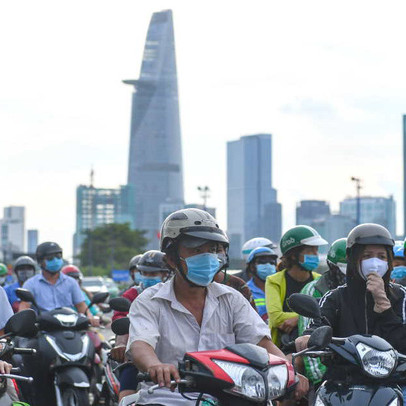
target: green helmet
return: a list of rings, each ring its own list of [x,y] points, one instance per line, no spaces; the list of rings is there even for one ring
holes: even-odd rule
[[[316,230],[309,226],[303,225],[298,225],[288,230],[282,237],[280,243],[280,248],[283,256],[284,255],[293,248],[305,245],[312,246],[317,246],[329,244],[322,238]]]
[[[5,276],[8,274],[8,270],[5,264],[1,263],[0,264],[0,277]]]
[[[339,263],[343,263],[345,264],[347,263],[346,254],[346,243],[347,239],[346,238],[342,238],[333,242],[328,252],[327,256],[327,260],[336,265]]]

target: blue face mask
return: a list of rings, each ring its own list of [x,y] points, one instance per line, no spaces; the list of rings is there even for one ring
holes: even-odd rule
[[[161,282],[161,278],[159,276],[155,277],[148,277],[140,275],[139,280],[140,278],[140,283],[142,283],[144,289],[155,285]]]
[[[45,268],[48,272],[53,273],[57,273],[62,267],[64,263],[63,259],[54,257],[52,260],[45,260]]]
[[[267,277],[267,276],[272,275],[276,273],[276,266],[269,263],[265,263],[267,264],[258,264],[256,265],[257,275],[261,280],[265,281]]]
[[[220,267],[220,263],[217,254],[209,253],[204,253],[193,256],[184,259],[187,265],[188,270],[186,276],[189,281],[199,286],[208,286],[212,282],[214,277],[218,271]]]
[[[300,264],[305,270],[310,271],[311,271],[315,269],[319,266],[319,256],[317,255],[304,255],[304,262],[300,262]]]
[[[406,277],[406,266],[396,266],[398,267],[394,267],[391,273],[391,278],[397,280],[401,279],[405,277]]]

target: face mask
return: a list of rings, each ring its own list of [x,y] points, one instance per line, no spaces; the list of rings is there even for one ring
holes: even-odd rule
[[[62,268],[63,264],[64,263],[62,258],[57,258],[55,257],[51,260],[45,260],[45,269],[50,272],[53,273],[57,273]]]
[[[141,281],[141,276],[140,272],[137,271],[133,273],[133,279],[136,284],[139,284]]]
[[[215,275],[219,270],[220,264],[217,254],[207,253],[203,253],[184,259],[187,265],[188,271],[186,277],[189,281],[197,285],[202,286],[208,286],[212,282]]]
[[[4,285],[6,280],[6,277],[0,277],[0,285]]]
[[[391,278],[397,280],[401,279],[405,277],[406,277],[406,266],[396,266],[398,267],[394,267],[391,273]]]
[[[225,254],[221,253],[220,253],[218,254],[217,255],[218,259],[220,263],[219,268],[220,269],[226,265],[227,263],[227,256]]]
[[[27,280],[33,276],[34,276],[35,272],[34,270],[19,270],[21,271],[17,271],[17,278],[19,282],[23,283]]]
[[[346,275],[347,268],[347,264],[343,263],[337,263],[337,266],[344,275]]]
[[[315,269],[319,266],[319,259],[318,255],[304,255],[304,262],[300,262],[300,264],[305,270],[310,271],[314,270]]]
[[[262,280],[265,281],[267,277],[268,276],[276,273],[276,266],[269,263],[265,264],[257,264],[256,267],[258,277]]]
[[[377,258],[368,258],[370,259],[362,260],[361,263],[361,269],[362,273],[365,278],[372,272],[376,272],[382,277],[385,275],[388,269],[388,262]]]
[[[151,277],[141,276],[140,274],[140,284],[141,282],[144,288],[145,289],[149,287],[153,286],[161,282],[161,278],[159,276],[155,277]]]

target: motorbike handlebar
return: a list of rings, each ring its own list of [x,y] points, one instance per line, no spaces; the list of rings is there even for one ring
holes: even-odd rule
[[[36,350],[31,348],[14,348],[13,350],[14,354],[19,354],[23,355],[24,354],[28,354],[32,355],[36,354]]]
[[[18,367],[13,367],[10,372],[12,374],[19,374],[21,371],[22,370]]]
[[[137,375],[137,380],[140,381],[151,381],[151,377],[149,373],[145,373],[139,372]]]
[[[0,374],[0,378],[7,378],[22,381],[30,383],[32,383],[34,379],[31,377],[26,377],[18,375],[10,374]]]

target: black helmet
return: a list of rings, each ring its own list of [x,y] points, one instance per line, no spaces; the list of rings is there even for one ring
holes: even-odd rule
[[[176,211],[168,216],[163,223],[161,230],[160,247],[162,252],[167,252],[170,247],[181,238],[187,242],[190,248],[196,247],[207,241],[212,241],[224,244],[228,246],[229,242],[228,238],[224,231],[220,229],[215,218],[205,211],[194,208],[189,208]]]
[[[129,270],[132,270],[133,268],[137,268],[137,266],[140,260],[143,255],[141,254],[139,254],[133,257],[132,257],[129,263]]]
[[[166,262],[164,260],[165,254],[160,251],[155,250],[151,250],[144,253],[139,261],[137,265],[137,269],[143,272],[157,272],[161,271],[168,272],[170,271],[167,266]]]
[[[19,257],[18,257],[13,266],[13,271],[16,272],[16,271],[19,267],[26,266],[31,266],[35,271],[36,267],[36,264],[34,260],[31,257],[27,256],[21,256]]]
[[[378,224],[370,223],[365,223],[357,226],[352,229],[348,235],[346,244],[347,252],[356,244],[363,245],[382,245],[392,247],[396,244],[395,243],[389,231],[384,227]]]
[[[62,249],[57,243],[53,242],[45,242],[38,245],[36,251],[36,258],[38,262],[39,262],[47,256],[53,254],[62,253]]]

